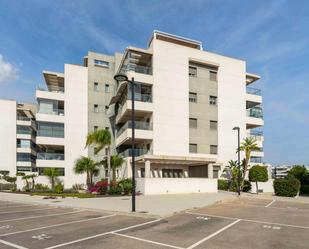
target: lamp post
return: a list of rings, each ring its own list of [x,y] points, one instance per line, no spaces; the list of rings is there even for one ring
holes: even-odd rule
[[[238,188],[237,191],[238,189],[238,194],[240,197],[240,191],[241,175],[240,160],[240,127],[234,127],[233,130],[237,130],[238,136],[238,147],[237,151],[238,155]]]
[[[131,95],[132,111],[131,118],[132,142],[132,147],[131,145],[132,151],[132,155],[131,153],[132,161],[132,180],[133,184],[132,189],[132,212],[135,212],[136,210],[136,193],[135,174],[135,108],[134,104],[135,100],[135,96],[134,88],[135,86],[134,77],[130,78],[132,79],[130,81],[127,76],[124,74],[119,73],[114,76],[114,79],[118,82],[124,81],[129,83],[130,85],[131,83]]]

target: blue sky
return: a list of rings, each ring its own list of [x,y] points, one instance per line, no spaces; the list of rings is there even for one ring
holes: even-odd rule
[[[41,73],[42,69],[63,71],[63,63],[82,63],[82,58],[89,50],[111,54],[115,51],[122,52],[128,44],[144,48],[152,30],[157,29],[202,41],[206,50],[211,51],[247,60],[247,71],[261,75],[263,79],[254,85],[263,90],[265,123],[264,132],[266,140],[264,148],[266,161],[276,165],[281,163],[294,164],[299,163],[309,165],[309,73],[309,1],[261,0],[257,1],[237,0],[188,1],[176,0],[123,1],[119,0],[92,1],[82,0],[26,0],[0,0],[0,98],[16,99],[20,101],[34,101],[34,88],[43,82]]]

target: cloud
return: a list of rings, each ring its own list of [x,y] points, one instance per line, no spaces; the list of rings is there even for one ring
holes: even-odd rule
[[[6,83],[10,81],[15,81],[17,78],[18,80],[18,67],[7,61],[6,62],[2,54],[0,54],[0,84],[2,83]]]

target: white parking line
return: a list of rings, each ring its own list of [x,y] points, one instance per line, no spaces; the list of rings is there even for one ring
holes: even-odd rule
[[[0,209],[14,208],[22,207],[35,206],[33,205],[16,205],[18,206],[14,205],[16,206],[10,206],[0,207]]]
[[[265,206],[265,207],[269,207],[277,200],[272,200],[270,203]]]
[[[84,222],[91,221],[95,220],[108,218],[117,215],[115,214],[110,214],[112,215],[108,215],[94,218],[83,219],[75,221],[73,221],[62,223],[46,226],[30,229],[18,231],[4,234],[1,234],[0,237],[4,237],[5,236],[17,234],[33,231],[44,229],[55,227],[62,226],[70,224],[72,224]]]
[[[231,227],[241,221],[241,219],[237,219],[237,220],[222,228],[208,236],[199,241],[192,245],[186,248],[188,249],[192,249],[196,247],[206,241],[217,235],[227,229]]]
[[[112,233],[112,234],[128,238],[136,240],[145,242],[149,243],[163,246],[171,248],[180,249],[185,249],[181,247],[180,247],[167,244],[154,241],[149,240],[136,237],[123,234],[118,233],[114,232],[116,233]]]
[[[61,215],[72,214],[82,212],[86,210],[77,210],[79,211],[74,211],[61,213],[51,214],[44,215],[34,216],[19,218],[10,219],[4,220],[0,220],[0,223],[12,221],[16,221],[23,220],[32,219],[45,217],[56,216]]]
[[[46,249],[52,249],[57,248],[68,245],[73,244],[95,238],[100,237],[105,235],[119,232],[141,226],[157,222],[161,220],[162,219],[158,219],[151,221],[135,225],[116,230],[103,233],[87,237],[83,238],[68,242],[64,243],[49,247],[45,248]]]
[[[28,249],[28,248],[17,245],[10,242],[8,242],[4,240],[0,240],[0,243],[10,246],[14,248],[21,249]]]
[[[215,215],[202,213],[186,212],[186,213],[194,215],[201,215],[213,217],[219,218],[230,219],[234,219],[232,220],[238,219],[242,219],[240,220],[250,222],[264,224],[269,224],[281,226],[296,228],[307,229],[309,229],[309,227],[305,226],[295,225],[286,224],[282,223],[269,222],[263,221],[255,220],[240,218],[224,216]]]
[[[31,210],[24,210],[16,211],[4,212],[0,212],[0,214],[4,214],[15,213],[28,212],[32,212],[41,210],[56,209],[58,208],[55,207],[50,207],[46,208],[43,208]]]

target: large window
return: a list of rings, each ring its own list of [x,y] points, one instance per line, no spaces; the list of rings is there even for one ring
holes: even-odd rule
[[[217,105],[217,97],[215,96],[209,96],[209,104],[212,105]]]
[[[94,63],[96,66],[107,67],[108,69],[109,65],[109,62],[107,61],[99,60],[95,59],[94,62]]]
[[[216,145],[210,145],[210,154],[217,154],[218,152],[218,146]]]
[[[197,144],[189,144],[189,153],[197,153]]]
[[[217,130],[217,121],[210,120],[210,129],[215,130]]]
[[[42,122],[38,122],[38,136],[49,137],[53,137],[64,138],[64,124],[60,123],[54,123]]]
[[[20,162],[35,162],[35,156],[29,153],[17,153],[17,161]]]
[[[197,103],[197,93],[189,92],[189,102],[196,103]]]
[[[217,81],[217,72],[215,71],[209,71],[209,79],[212,81]]]
[[[197,119],[195,118],[189,118],[189,128],[197,128]]]
[[[33,131],[31,127],[27,126],[25,126],[17,125],[17,134],[30,134],[28,135],[32,134]]]

